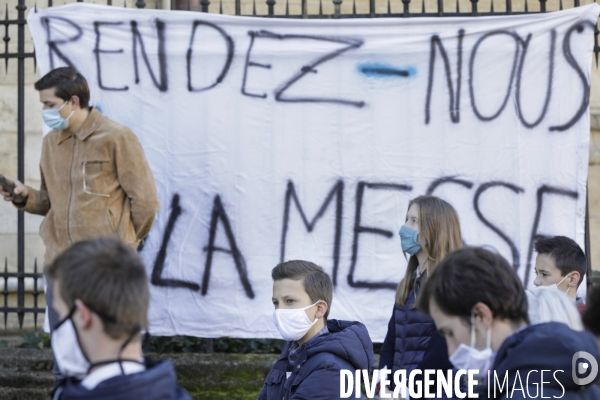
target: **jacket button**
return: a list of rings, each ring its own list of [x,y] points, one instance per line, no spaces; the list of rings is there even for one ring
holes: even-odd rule
[[[300,369],[300,365],[297,365],[297,369]]]

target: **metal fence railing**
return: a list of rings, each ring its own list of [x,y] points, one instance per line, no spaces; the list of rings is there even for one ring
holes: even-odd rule
[[[4,270],[0,274],[0,278],[3,285],[3,303],[0,310],[4,317],[4,325],[6,329],[9,314],[16,314],[18,319],[19,327],[22,328],[25,314],[32,314],[33,318],[34,327],[37,328],[39,314],[43,315],[45,311],[45,307],[39,307],[39,302],[38,298],[43,289],[43,274],[38,272],[37,259],[34,265],[34,269],[32,273],[27,273],[23,271],[17,272],[8,272],[8,260],[5,257]],[[25,296],[26,292],[33,297],[33,306],[26,306]],[[16,299],[8,299],[16,293]]]
[[[115,6],[133,6],[139,8],[164,8],[176,10],[188,10],[226,14],[286,18],[369,18],[392,17],[440,17],[505,15],[541,13],[565,8],[562,0],[552,0],[552,8],[547,0],[344,0],[291,0],[244,0],[211,0],[176,0],[126,0],[104,0],[106,5]],[[25,63],[28,58],[35,64],[35,53],[26,51],[26,12],[27,8],[25,0],[7,0],[4,17],[0,19],[0,33],[4,25],[4,51],[0,53],[0,60],[4,60],[4,74],[12,67],[12,61],[16,60],[17,76],[17,177],[22,182],[25,177],[25,119],[26,115],[25,98]],[[33,272],[25,272],[25,224],[23,211],[17,211],[17,272],[9,272],[7,257],[5,258],[4,271],[0,275],[4,299],[0,312],[4,316],[5,328],[8,314],[17,314],[19,327],[23,327],[24,315],[33,314],[34,326],[38,323],[38,314],[44,314],[44,308],[38,306],[38,297],[40,293],[42,273],[38,272],[37,260],[34,264]],[[589,212],[586,212],[586,235],[585,250],[588,257],[588,284],[600,282],[600,278],[591,278],[589,220]],[[64,0],[54,4],[53,0],[40,0],[39,7],[64,4]],[[598,44],[598,29],[595,31],[595,52],[597,65],[600,51]],[[33,296],[33,306],[26,306],[26,294]],[[16,26],[16,52],[10,32],[14,32]],[[574,8],[580,6],[580,0],[572,0]],[[16,4],[16,13],[10,9],[8,3]],[[16,300],[11,302],[12,293],[16,293]]]
[[[310,5],[308,0],[302,0],[294,7],[301,11],[296,13],[290,11],[292,7],[289,0],[266,0],[267,12],[264,16],[270,16],[300,18],[363,18],[386,17],[415,17],[474,16],[526,14],[551,11],[564,9],[563,0],[559,0],[549,8],[547,0],[520,0],[516,1],[508,0],[492,0],[488,1],[472,0],[461,1],[457,0],[450,1],[439,0],[425,1],[413,0],[347,0],[331,0],[333,13],[324,12],[324,8],[329,5],[321,0],[315,0],[312,4],[317,12],[309,12]],[[237,15],[247,15],[262,16],[256,10],[262,5],[255,0],[234,0],[232,5],[230,1],[214,0],[213,10],[210,10],[211,0],[172,0],[170,9],[209,12],[216,12]],[[581,6],[580,0],[574,0],[573,7]],[[250,12],[242,12],[243,6],[250,8]],[[281,4],[279,13],[275,11],[277,4]],[[346,10],[342,10],[342,4],[347,5]]]

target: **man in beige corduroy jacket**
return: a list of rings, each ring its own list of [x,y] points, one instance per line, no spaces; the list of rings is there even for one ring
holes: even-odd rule
[[[6,177],[7,181],[15,185],[14,193],[24,198],[18,201],[0,187],[0,194],[18,208],[28,212],[45,216],[40,228],[40,235],[46,247],[44,262],[48,266],[60,252],[78,241],[105,236],[117,236],[135,250],[149,233],[159,208],[156,185],[139,140],[130,129],[104,116],[96,109],[89,106],[90,91],[86,79],[72,67],[62,67],[51,71],[34,84],[43,105],[42,116],[46,124],[53,128],[43,140],[42,154],[40,163],[41,185],[39,190],[25,185],[13,178]],[[51,330],[58,321],[51,304],[51,286],[46,293],[49,322]]]
[[[15,192],[26,199],[19,202],[5,192],[1,192],[5,199],[24,211],[45,216],[40,228],[40,234],[46,247],[45,265],[50,264],[59,253],[75,242],[96,237],[116,235],[133,248],[137,248],[149,232],[159,207],[155,182],[139,140],[130,129],[102,115],[97,109],[88,106],[89,90],[86,79],[73,68],[65,67],[50,71],[35,84],[43,104],[43,115],[45,122],[55,126],[44,139],[40,165],[41,185],[39,190],[24,185],[15,179],[7,177],[8,181],[16,184]]]

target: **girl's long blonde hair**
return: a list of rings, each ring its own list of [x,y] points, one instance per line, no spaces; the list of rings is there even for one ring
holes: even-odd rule
[[[429,277],[443,258],[451,252],[462,247],[462,238],[458,216],[454,208],[447,202],[435,196],[420,196],[409,202],[407,212],[414,203],[418,206],[419,239],[426,244],[422,247],[427,259],[426,270]],[[396,293],[396,304],[405,305],[408,299],[408,295],[414,284],[414,274],[419,266],[417,256],[413,255],[409,259],[404,278],[399,284]]]

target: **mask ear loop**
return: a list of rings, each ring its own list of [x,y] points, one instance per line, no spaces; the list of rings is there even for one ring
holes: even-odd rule
[[[125,348],[133,339],[138,334],[141,329],[137,325],[134,329],[134,331],[128,338],[121,346],[118,354],[118,358],[115,360],[107,360],[101,361],[91,364],[88,370],[88,375],[92,368],[99,366],[110,364],[117,362],[121,371],[122,375],[126,375],[124,369],[122,365],[123,361],[134,362],[142,364],[144,363],[137,360],[130,360],[132,359],[122,360],[121,355]]]
[[[72,110],[68,117],[64,119],[66,120],[70,120],[70,119],[74,112],[74,110]]]
[[[307,309],[317,305],[318,303],[322,301],[323,300],[319,300],[312,305],[304,309]],[[316,324],[319,319],[318,317],[317,319],[315,314],[315,319],[311,322],[313,325]]]
[[[57,330],[60,326],[64,324],[65,321],[72,318],[73,315],[76,310],[76,306],[74,304],[73,306],[70,310],[68,315],[54,326],[52,330]]]
[[[62,106],[58,108],[58,112],[59,111],[63,108],[64,108],[65,105],[69,103],[68,102],[71,100],[67,100]]]
[[[569,277],[571,277],[569,276],[573,273],[568,273],[570,274],[566,274],[568,275],[564,277],[566,278],[563,278],[563,281]],[[564,293],[568,295],[569,289],[570,291],[570,286],[568,286],[567,291]]]
[[[473,311],[471,313],[471,347],[474,348],[475,348],[475,333],[476,335],[475,328],[475,319]]]
[[[122,352],[123,352],[126,347],[133,339],[138,333],[140,329],[136,325],[133,332],[123,344],[120,349],[118,355],[118,360],[119,366],[121,370],[122,375],[126,375],[122,364],[123,363],[123,359],[121,357]]]
[[[486,345],[486,349],[491,349],[491,335],[492,331],[491,328],[492,327],[488,328],[487,335]]]
[[[68,100],[57,110],[59,111],[63,108],[64,108],[65,104],[66,106],[70,100]],[[65,118],[65,120],[69,120],[73,114],[74,112],[74,111],[73,109],[67,118]]]
[[[572,274],[572,272],[568,274],[562,279],[561,280],[557,285],[557,286],[559,285]]]

